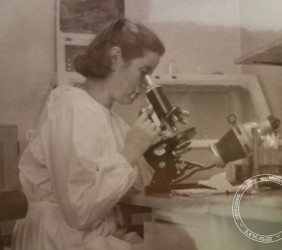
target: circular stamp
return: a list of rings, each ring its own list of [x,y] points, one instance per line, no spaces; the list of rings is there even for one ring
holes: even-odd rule
[[[282,239],[282,229],[281,231],[274,234],[272,234],[266,235],[257,233],[249,229],[244,223],[241,217],[240,212],[240,203],[243,196],[246,191],[247,190],[251,187],[260,182],[272,182],[282,186],[282,178],[279,176],[268,174],[260,174],[262,175],[257,175],[250,178],[245,181],[238,189],[233,199],[232,206],[232,212],[234,221],[238,228],[244,235],[252,240],[263,243],[270,243],[278,241]]]

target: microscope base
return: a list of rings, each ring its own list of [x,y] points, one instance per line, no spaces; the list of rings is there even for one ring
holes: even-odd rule
[[[167,185],[161,184],[152,184],[148,186],[146,186],[145,193],[148,194],[159,194],[170,193],[171,190],[187,189],[194,188],[210,188],[196,183],[180,183],[178,184],[165,184]]]

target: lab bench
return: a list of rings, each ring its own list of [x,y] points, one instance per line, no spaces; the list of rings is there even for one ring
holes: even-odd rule
[[[160,249],[165,250],[228,250],[264,250],[268,249],[275,250],[282,250],[282,240],[269,243],[258,242],[250,239],[239,231],[234,221],[232,213],[232,202],[235,194],[215,194],[195,197],[164,194],[158,195],[148,195],[140,193],[130,192],[122,199],[121,204],[129,208],[133,208],[132,212],[145,211],[151,210],[151,219],[144,222],[144,239],[146,250],[156,250]],[[240,203],[240,214],[244,224],[255,233],[265,235],[275,234],[281,231],[281,239],[282,237],[282,189],[264,191],[253,194],[244,194]]]

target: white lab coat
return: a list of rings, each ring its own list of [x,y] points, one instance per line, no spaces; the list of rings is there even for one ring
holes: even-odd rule
[[[26,217],[16,223],[13,236],[13,250],[20,250],[118,250],[137,249],[139,245],[131,244],[113,236],[122,222],[121,214],[116,206],[121,197],[133,186],[137,179],[138,171],[137,167],[130,166],[126,159],[119,153],[123,147],[126,133],[128,128],[124,121],[118,116],[98,103],[84,91],[76,87],[62,86],[52,91],[38,127],[31,140],[21,157],[19,164],[21,184],[29,202],[29,210]]]

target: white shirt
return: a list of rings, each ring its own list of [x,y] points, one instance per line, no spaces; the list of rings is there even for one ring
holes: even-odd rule
[[[111,249],[108,244],[115,241],[113,249],[117,249],[118,239],[109,236],[117,230],[118,220],[118,214],[115,210],[115,206],[123,195],[132,187],[137,178],[138,171],[136,167],[130,166],[126,159],[120,154],[128,128],[124,121],[117,115],[100,104],[84,91],[76,87],[62,86],[53,90],[50,96],[37,129],[34,134],[32,139],[23,153],[19,162],[20,178],[23,190],[29,202],[29,210],[26,218],[17,222],[13,237],[13,245],[15,250],[47,250],[56,249],[60,250],[85,249]]]

